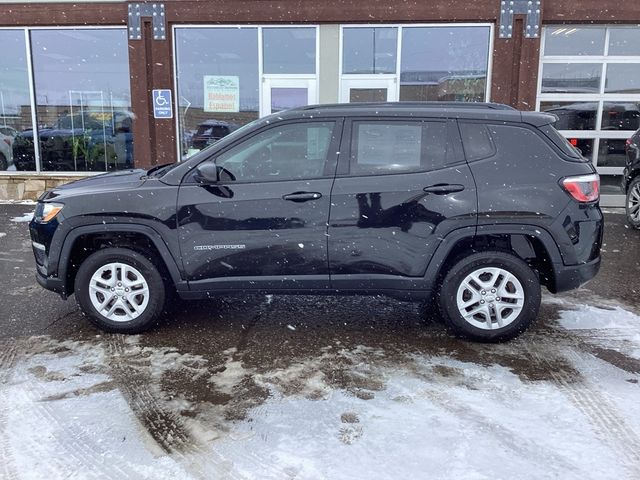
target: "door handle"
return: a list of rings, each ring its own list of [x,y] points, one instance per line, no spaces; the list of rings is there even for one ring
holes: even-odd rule
[[[282,198],[285,200],[296,202],[304,202],[321,198],[322,194],[318,192],[295,192],[293,193],[284,195]]]
[[[464,190],[464,185],[458,184],[438,184],[423,188],[423,192],[439,195],[443,195],[451,193],[459,192]]]

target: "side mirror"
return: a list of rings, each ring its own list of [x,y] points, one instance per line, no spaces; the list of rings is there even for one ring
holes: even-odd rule
[[[215,163],[209,161],[199,165],[196,169],[195,174],[195,179],[198,183],[209,184],[213,184],[218,182],[219,178],[219,167],[214,164]]]

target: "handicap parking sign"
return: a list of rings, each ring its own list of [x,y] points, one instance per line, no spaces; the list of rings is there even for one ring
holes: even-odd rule
[[[153,89],[152,92],[153,105],[154,113],[154,118],[159,119],[169,119],[173,118],[172,103],[172,97],[170,89]]]

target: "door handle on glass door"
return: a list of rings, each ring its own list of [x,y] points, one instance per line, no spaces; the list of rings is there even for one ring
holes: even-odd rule
[[[311,200],[315,200],[321,198],[322,194],[318,192],[295,192],[293,193],[284,195],[282,198],[285,200],[296,202],[305,202]]]

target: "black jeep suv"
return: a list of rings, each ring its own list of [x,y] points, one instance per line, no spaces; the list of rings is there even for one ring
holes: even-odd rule
[[[139,332],[152,325],[173,293],[186,300],[237,292],[316,294],[385,294],[402,299],[435,302],[450,329],[459,336],[486,341],[506,340],[522,332],[538,315],[542,284],[553,293],[576,288],[596,275],[599,268],[603,221],[599,205],[599,179],[594,169],[552,126],[558,117],[544,113],[522,112],[497,104],[394,103],[324,105],[298,108],[260,119],[240,129],[182,163],[145,170],[129,170],[86,179],[49,191],[40,198],[30,228],[39,284],[66,297],[73,293],[89,319],[103,329],[115,332]]]
[[[626,194],[626,213],[628,222],[633,228],[640,229],[640,130],[637,130],[626,142],[626,165],[623,174],[623,189]]]

